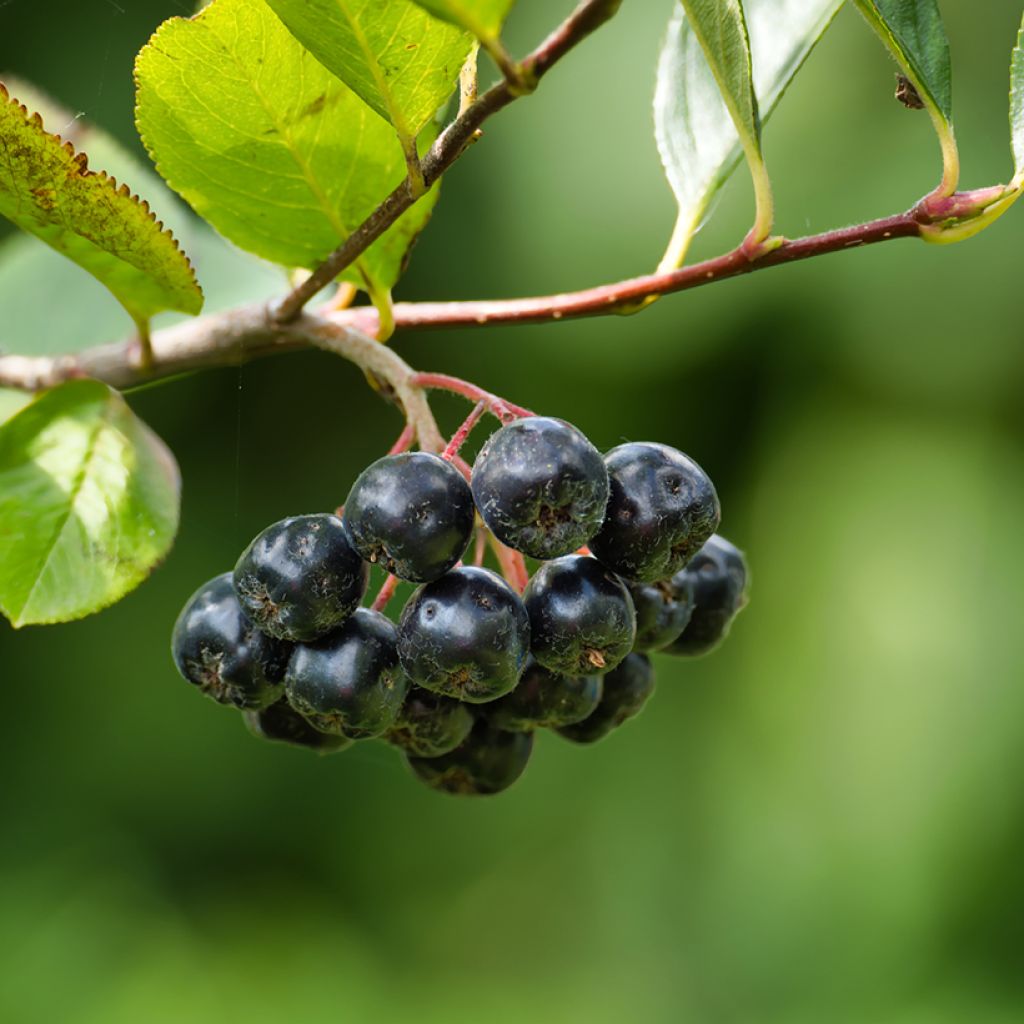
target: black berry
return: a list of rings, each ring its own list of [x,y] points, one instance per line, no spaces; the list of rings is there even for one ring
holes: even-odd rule
[[[463,567],[419,588],[410,598],[401,615],[398,645],[402,666],[413,682],[433,692],[475,703],[493,700],[510,691],[517,684],[530,648],[530,626],[522,600],[504,580],[490,570],[476,567]]]
[[[677,639],[689,622],[694,608],[694,585],[692,576],[685,569],[669,579],[655,583],[631,584],[629,588],[636,612],[637,633],[633,651],[646,652],[659,650]]]
[[[726,637],[736,614],[744,605],[748,574],[744,556],[734,545],[716,534],[703,547],[687,568],[694,590],[695,607],[689,623],[677,640],[663,649],[663,653],[694,656],[708,653]]]
[[[523,774],[533,748],[533,732],[506,732],[493,727],[484,719],[479,719],[465,742],[449,753],[435,758],[407,757],[408,763],[417,777],[434,789],[456,795],[492,795],[507,789]]]
[[[480,451],[473,468],[472,492],[483,520],[499,540],[507,546],[538,559],[549,559],[573,552],[587,542],[601,526],[608,497],[608,476],[601,454],[578,429],[562,421],[544,417],[529,417],[512,422],[495,432]]]
[[[409,692],[394,724],[386,734],[385,739],[409,754],[420,757],[435,757],[448,753],[464,741],[472,728],[474,720],[471,712],[466,704],[414,686]]]
[[[326,634],[346,620],[359,605],[368,584],[368,567],[355,551],[339,518],[328,513],[287,518],[271,525],[254,539],[240,557],[234,571],[234,586],[242,606],[260,630],[274,637],[295,641],[311,641]]]
[[[289,663],[285,679],[287,698],[297,711],[309,719],[315,728],[355,739],[369,738],[383,734],[393,723],[408,689],[408,682],[398,664],[395,627],[386,617],[375,611],[359,608],[338,630],[317,641],[296,646]]]
[[[231,573],[225,573],[205,583],[190,598],[177,619],[172,633],[172,654],[176,667],[183,677],[217,702],[241,708],[264,708],[280,697],[284,672],[291,650],[291,645],[264,636],[244,614],[232,586]]]
[[[509,731],[528,731],[540,727],[555,728],[581,721],[592,713],[598,705],[602,691],[602,676],[572,677],[553,673],[531,659],[515,689],[511,693],[487,706],[485,712],[490,722],[499,728]]]
[[[339,735],[323,733],[313,727],[309,721],[293,709],[286,700],[280,700],[269,707],[259,711],[250,710],[243,713],[246,724],[252,734],[259,738],[314,750],[323,754],[341,751],[352,745],[353,741]]]
[[[667,579],[683,568],[718,526],[720,515],[719,501],[711,480],[695,462],[674,448],[657,443],[628,443],[612,449],[605,457],[610,483],[610,496],[603,525],[589,543],[592,553],[615,572],[630,580],[645,582]]]
[[[403,579],[415,582],[427,582],[438,578],[454,566],[466,550],[474,525],[475,510],[469,485],[451,463],[431,453],[413,452],[385,457],[371,464],[356,480],[345,503],[344,520],[357,550],[363,557]]]
[[[653,668],[649,659],[644,654],[629,654],[618,668],[604,677],[604,691],[600,702],[594,712],[581,722],[558,729],[559,734],[577,743],[591,743],[600,740],[626,721],[639,713],[653,692],[655,684]]]
[[[539,568],[526,588],[524,599],[531,625],[531,650],[537,661],[553,672],[571,676],[584,676],[606,672],[615,667],[631,650],[635,639],[636,621],[632,600],[624,582],[595,559],[587,556],[568,555],[546,563]]]

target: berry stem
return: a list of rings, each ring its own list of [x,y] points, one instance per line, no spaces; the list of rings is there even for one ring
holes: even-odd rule
[[[449,375],[437,373],[415,373],[410,382],[415,387],[433,390],[442,390],[457,394],[472,401],[485,403],[487,411],[504,423],[535,415],[531,411],[507,401],[471,383]]]
[[[511,549],[502,544],[494,535],[488,532],[487,539],[498,561],[502,574],[508,582],[518,593],[522,594],[529,581],[529,577],[522,554]]]
[[[412,423],[407,423],[401,434],[389,450],[387,455],[396,455],[408,451],[412,445],[415,439],[416,431]]]
[[[477,567],[482,566],[485,558],[487,543],[487,530],[483,525],[478,523],[475,529],[474,552],[472,564]]]
[[[383,612],[387,606],[394,594],[400,581],[398,577],[390,573],[378,592],[371,606],[371,610],[377,612]]]
[[[458,454],[472,430],[483,414],[486,408],[486,402],[481,399],[455,433],[442,454],[443,459],[450,461]]]

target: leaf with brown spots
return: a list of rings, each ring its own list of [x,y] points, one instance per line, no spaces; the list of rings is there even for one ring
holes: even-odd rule
[[[95,276],[113,293],[137,323],[143,323],[159,310],[175,310],[195,315],[202,307],[202,294],[190,265],[169,231],[155,218],[148,205],[105,173],[90,171],[86,154],[76,152],[72,144],[45,130],[39,114],[31,113],[0,84],[0,212],[25,231],[32,233]]]

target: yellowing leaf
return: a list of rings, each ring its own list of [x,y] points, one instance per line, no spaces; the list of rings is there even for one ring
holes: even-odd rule
[[[87,156],[43,129],[42,120],[22,106],[0,83],[0,212],[25,231],[31,232],[97,277],[116,297],[138,323],[165,309],[197,314],[202,305],[202,295],[189,264],[171,234],[155,218],[146,204],[104,172],[89,171]]]

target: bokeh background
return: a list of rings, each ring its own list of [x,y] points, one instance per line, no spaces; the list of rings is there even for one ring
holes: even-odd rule
[[[1024,209],[976,239],[950,248],[905,241],[767,272],[662,301],[638,317],[398,337],[395,344],[414,365],[468,377],[518,402],[574,421],[603,448],[627,439],[660,439],[689,451],[716,479],[724,507],[723,531],[749,552],[753,600],[719,654],[693,663],[658,659],[658,692],[643,716],[592,750],[543,735],[523,781],[494,801],[460,802],[424,790],[382,743],[327,760],[253,741],[234,713],[207,702],[175,676],[168,654],[169,630],[182,601],[272,519],[340,503],[357,471],[388,447],[401,425],[350,366],[312,352],[192,377],[133,394],[131,403],[175,449],[184,473],[183,529],[170,560],[137,592],[105,614],[59,628],[0,629],[0,1019],[21,1024],[328,1021],[640,1021],[707,1024],[999,1024],[1024,1018],[1024,935],[1020,851],[1024,838],[1024,431],[1021,279]],[[651,137],[652,66],[672,0],[636,2],[547,79],[540,93],[503,113],[445,181],[445,195],[398,292],[401,299],[509,296],[582,287],[651,269],[670,233],[673,210]],[[938,179],[937,152],[927,120],[893,101],[894,67],[854,11],[843,11],[768,127],[766,150],[777,188],[780,230],[791,236],[906,208]],[[0,4],[0,68],[29,79],[142,154],[131,130],[131,58],[161,20],[186,10],[172,0],[11,0]],[[966,185],[1008,178],[1006,68],[1020,2],[946,0]],[[62,277],[32,244],[0,287],[0,321],[8,335],[54,351],[126,332],[114,302]],[[200,276],[217,303],[280,288],[273,271],[249,270],[195,233]],[[694,250],[708,256],[739,239],[750,218],[749,184],[738,174]],[[514,50],[531,45],[572,4],[520,2],[508,29]],[[465,409],[440,398],[437,410],[452,425]]]

